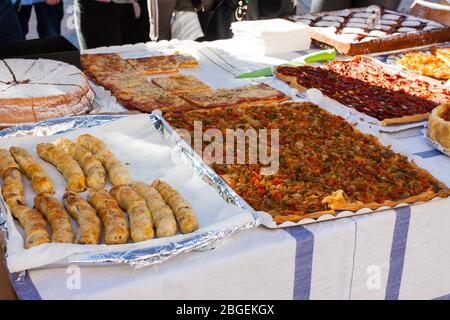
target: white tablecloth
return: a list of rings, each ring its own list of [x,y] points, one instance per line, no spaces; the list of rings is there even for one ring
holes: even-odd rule
[[[76,266],[66,268],[35,270],[20,275],[10,274],[13,285],[20,298],[27,299],[369,299],[450,299],[450,198],[365,215],[309,225],[275,230],[262,227],[236,234],[213,250],[202,252],[193,252],[176,257],[160,265],[138,269],[125,265],[80,268]],[[450,158],[440,153],[427,144],[418,129],[414,129],[389,135],[395,148],[403,149],[420,165],[450,186]],[[240,64],[236,67],[235,62],[227,61],[235,68],[225,71],[210,61],[210,65],[201,64],[202,74],[201,79],[214,86],[221,82],[226,86],[242,84],[244,80],[232,80],[232,75],[236,70],[249,71],[258,66],[279,63],[305,53],[300,52],[274,57],[243,56],[245,48],[237,47],[232,40],[214,42],[210,44],[240,55]]]
[[[213,250],[204,252],[194,252],[174,258],[162,264],[147,268],[135,269],[127,265],[85,268],[79,269],[75,267],[30,271],[24,280],[12,282],[20,298],[64,299],[367,299],[430,299],[444,297],[450,293],[450,248],[449,244],[450,226],[449,201],[447,200],[356,217],[285,229],[269,230],[262,227],[237,234]],[[79,281],[74,279],[79,273]]]

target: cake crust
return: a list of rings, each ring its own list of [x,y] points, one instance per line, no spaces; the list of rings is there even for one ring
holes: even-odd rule
[[[0,78],[2,82],[0,100],[0,125],[7,126],[34,122],[59,117],[82,114],[91,110],[94,93],[83,73],[75,67],[63,62],[45,59],[32,60],[28,59],[6,59],[0,61]]]
[[[428,129],[428,134],[429,138],[438,143],[441,144],[446,152],[450,152],[450,121],[446,119],[444,115],[450,113],[450,103],[445,103],[433,109],[429,118]]]

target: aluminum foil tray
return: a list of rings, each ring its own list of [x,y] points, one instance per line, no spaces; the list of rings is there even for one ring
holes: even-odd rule
[[[154,126],[161,135],[163,140],[181,160],[192,168],[196,175],[209,184],[227,202],[240,212],[237,218],[230,219],[225,223],[216,223],[222,227],[216,229],[206,228],[202,226],[199,230],[189,235],[181,235],[175,236],[173,241],[166,241],[160,245],[151,245],[152,240],[148,240],[149,245],[135,249],[125,250],[111,250],[112,246],[101,245],[103,248],[108,247],[108,252],[97,252],[94,248],[91,252],[76,253],[54,262],[35,266],[21,267],[16,264],[10,265],[8,259],[13,253],[9,245],[11,236],[8,227],[13,220],[4,202],[0,200],[0,231],[4,234],[8,265],[10,272],[17,272],[29,269],[56,267],[74,264],[92,266],[111,264],[125,263],[139,267],[160,263],[178,254],[195,250],[204,250],[214,248],[225,238],[237,231],[252,228],[259,224],[256,212],[229,187],[182,139],[167,123],[160,115],[156,114],[137,116],[148,120],[148,125]],[[89,115],[56,119],[40,122],[34,124],[18,126],[0,131],[0,139],[12,137],[35,136],[49,136],[66,133],[79,128],[89,128],[112,122],[136,116],[107,115]],[[29,249],[22,249],[26,251],[37,249],[42,246],[60,245],[62,244],[45,244]]]

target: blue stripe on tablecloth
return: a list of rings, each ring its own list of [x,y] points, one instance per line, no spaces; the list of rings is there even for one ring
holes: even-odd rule
[[[294,278],[293,300],[308,300],[310,297],[313,256],[314,244],[314,236],[312,232],[302,226],[297,227],[292,227],[284,229],[286,231],[296,240],[295,273]]]
[[[439,297],[432,299],[433,300],[449,300],[450,302],[450,292],[449,294]]]
[[[29,275],[29,271],[24,271],[24,275],[22,279],[17,279],[19,273],[10,273],[7,266],[6,260],[3,256],[3,261],[10,280],[11,284],[17,295],[19,299],[24,300],[42,300],[40,295],[33,283]]]
[[[429,150],[421,152],[414,153],[412,154],[417,155],[423,158],[429,158],[444,155],[440,151],[436,149],[431,149],[433,150]]]
[[[389,272],[385,297],[386,300],[395,300],[399,298],[400,288],[403,270],[406,247],[408,233],[410,221],[411,210],[410,206],[395,208],[396,215],[394,231],[392,244],[390,258]]]

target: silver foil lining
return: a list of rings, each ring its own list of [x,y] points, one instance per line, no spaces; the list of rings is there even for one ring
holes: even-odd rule
[[[77,256],[72,256],[42,268],[67,266],[73,264],[92,266],[126,263],[138,267],[142,267],[161,263],[174,256],[184,252],[207,250],[214,248],[225,238],[237,231],[252,228],[259,224],[256,212],[209,167],[176,132],[159,114],[151,114],[149,124],[153,124],[160,133],[164,141],[172,148],[176,148],[180,154],[192,167],[197,175],[214,188],[226,201],[242,208],[252,215],[253,219],[248,223],[224,229],[201,232],[179,242],[174,242],[164,245],[125,251],[120,251],[107,253]],[[0,137],[14,137],[30,135],[41,136],[55,135],[79,128],[87,128],[123,118],[123,115],[89,115],[55,119],[6,129],[0,132]],[[0,205],[0,230],[3,234],[5,241],[8,237],[6,218],[6,210]]]

